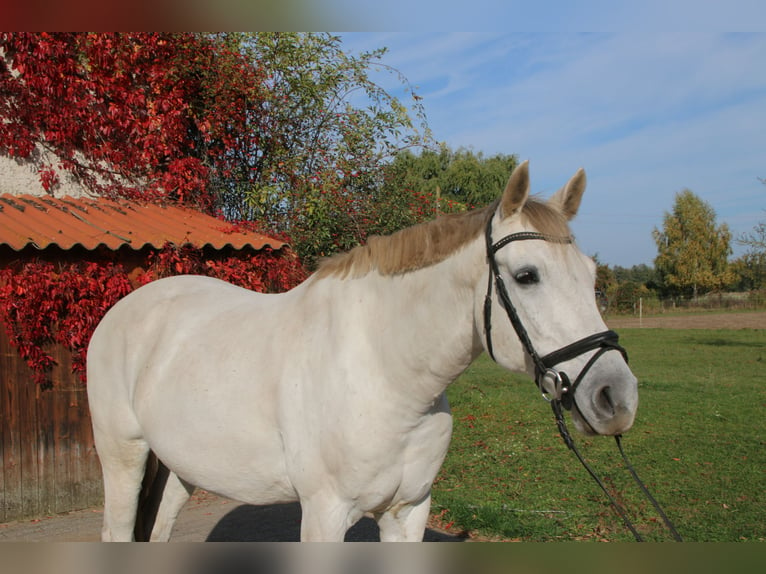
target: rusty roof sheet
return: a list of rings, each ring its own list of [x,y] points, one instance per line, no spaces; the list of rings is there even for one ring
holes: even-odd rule
[[[176,245],[211,246],[218,249],[228,246],[238,249],[248,246],[258,250],[268,246],[276,250],[284,246],[284,242],[253,232],[232,231],[230,224],[189,208],[132,202],[125,200],[115,200],[65,197],[59,198],[3,194],[0,197],[0,245],[7,245],[17,251],[31,245],[41,250],[53,244],[65,250],[79,245],[90,251],[102,245],[114,250],[126,245],[136,251],[148,245],[159,249],[168,242]]]

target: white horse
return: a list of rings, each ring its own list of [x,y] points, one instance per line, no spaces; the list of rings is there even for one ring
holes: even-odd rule
[[[377,519],[381,540],[422,540],[429,513],[431,486],[447,452],[453,426],[445,390],[487,346],[484,305],[490,273],[484,229],[497,238],[523,231],[524,239],[569,238],[568,220],[575,216],[586,184],[582,169],[546,203],[530,197],[527,162],[515,169],[499,201],[483,209],[448,216],[383,237],[325,262],[310,279],[284,295],[258,294],[215,279],[190,275],[164,279],[135,290],[112,308],[95,331],[88,352],[88,394],[97,449],[103,469],[105,493],[103,540],[132,541],[139,495],[150,451],[168,468],[150,540],[168,540],[177,515],[196,486],[253,505],[299,501],[302,509],[301,540],[341,541],[349,527],[366,515]],[[546,354],[605,330],[594,296],[595,265],[569,241],[517,241],[494,253],[496,266],[534,347]],[[584,369],[592,350],[563,362],[565,369],[586,372],[579,383],[571,416],[581,433],[615,435],[631,427],[637,405],[637,382],[619,353],[607,353]],[[534,373],[535,365],[504,313],[497,296],[491,294],[493,358],[507,370]]]

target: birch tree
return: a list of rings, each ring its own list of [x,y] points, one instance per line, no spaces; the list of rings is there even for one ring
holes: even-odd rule
[[[712,207],[689,190],[686,189],[676,194],[672,211],[665,213],[662,230],[654,228],[653,236],[658,248],[658,254],[654,261],[660,285],[669,292],[696,299],[701,294],[722,289],[734,279],[729,267],[728,258],[732,251],[730,246],[731,232],[725,223],[718,225],[716,221],[716,215]]]

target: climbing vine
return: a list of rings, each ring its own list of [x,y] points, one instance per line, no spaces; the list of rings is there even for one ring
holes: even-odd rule
[[[149,256],[144,271],[133,279],[119,262],[99,260],[54,263],[35,259],[0,271],[0,317],[11,342],[34,374],[34,382],[45,387],[53,386],[49,376],[56,360],[45,349],[52,344],[59,344],[72,353],[72,370],[84,383],[87,346],[98,323],[113,305],[136,288],[153,280],[179,274],[195,274],[216,277],[255,291],[264,292],[279,292],[293,287],[305,278],[305,273],[296,256],[290,252],[275,252],[268,248],[251,255],[233,255],[220,259],[206,258],[203,250],[189,246],[177,247],[169,244]]]

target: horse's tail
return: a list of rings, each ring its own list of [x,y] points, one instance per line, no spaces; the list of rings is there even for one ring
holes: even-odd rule
[[[149,541],[169,475],[169,470],[157,457],[151,450],[146,462],[146,467],[138,502],[134,532],[135,541]]]

